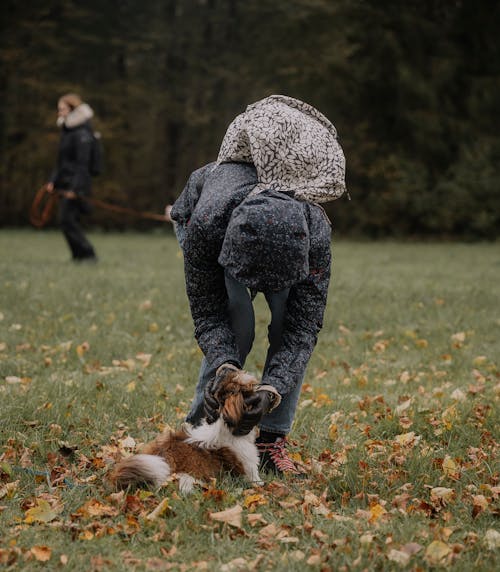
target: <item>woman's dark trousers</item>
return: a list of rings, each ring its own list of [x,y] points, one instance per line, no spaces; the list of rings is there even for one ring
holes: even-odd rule
[[[91,260],[96,260],[96,255],[93,247],[84,234],[80,222],[80,218],[82,214],[87,214],[88,209],[85,203],[79,199],[72,199],[62,198],[60,202],[60,225],[68,244],[74,261]]]

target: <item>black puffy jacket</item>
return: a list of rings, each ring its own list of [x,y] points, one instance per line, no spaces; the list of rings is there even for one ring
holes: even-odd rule
[[[73,190],[78,196],[89,196],[91,189],[91,181],[90,166],[93,141],[93,132],[90,122],[87,121],[71,129],[64,125],[62,128],[57,163],[56,167],[52,174],[50,179],[56,189],[69,190]]]

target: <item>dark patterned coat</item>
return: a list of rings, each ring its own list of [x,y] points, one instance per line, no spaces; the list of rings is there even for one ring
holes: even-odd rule
[[[209,363],[216,367],[227,361],[240,364],[234,335],[231,329],[227,312],[227,294],[225,286],[224,271],[218,260],[232,211],[247,197],[258,182],[254,165],[243,163],[224,163],[214,168],[214,164],[207,165],[192,174],[184,190],[172,208],[171,217],[180,228],[178,233],[184,253],[186,287],[195,328],[195,336]],[[330,276],[331,258],[331,226],[322,208],[311,203],[301,202],[309,228],[310,240],[309,263],[309,274],[306,279],[292,286],[288,298],[281,346],[275,354],[263,374],[262,382],[274,386],[281,395],[287,395],[302,379],[322,326]]]

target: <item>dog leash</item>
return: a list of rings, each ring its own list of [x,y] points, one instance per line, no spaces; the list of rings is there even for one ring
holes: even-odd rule
[[[30,210],[30,223],[37,228],[42,228],[52,219],[56,204],[59,198],[59,193],[55,192],[49,192],[46,184],[40,187],[34,197]],[[97,207],[114,212],[141,218],[163,222],[169,222],[165,215],[158,214],[145,211],[138,211],[134,209],[112,204],[92,197],[85,197],[84,200]]]

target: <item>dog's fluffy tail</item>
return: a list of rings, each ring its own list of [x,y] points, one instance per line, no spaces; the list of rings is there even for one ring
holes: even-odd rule
[[[165,459],[159,456],[146,454],[138,454],[127,458],[118,463],[109,476],[110,482],[117,488],[125,488],[129,485],[138,484],[150,484],[158,487],[171,475],[171,468]]]

